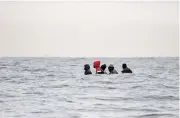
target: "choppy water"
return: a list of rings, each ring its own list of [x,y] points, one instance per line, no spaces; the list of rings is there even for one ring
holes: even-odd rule
[[[84,74],[83,67],[85,63],[91,64],[91,69],[94,74],[95,70],[92,67],[93,61],[98,59],[92,58],[85,59],[83,58],[0,58],[0,118],[88,118],[86,117],[93,118],[178,118],[179,112],[179,67],[178,58],[101,58],[102,63],[110,64],[114,64],[119,73],[118,75],[94,75],[96,74],[85,76]],[[125,62],[133,70],[134,74],[121,74],[121,64]]]

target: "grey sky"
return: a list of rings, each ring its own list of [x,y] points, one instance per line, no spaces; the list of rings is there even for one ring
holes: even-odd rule
[[[137,2],[87,2],[72,2],[0,2],[0,56],[62,56],[81,57],[88,56],[92,57],[96,56],[115,57],[129,57],[152,56],[178,56],[178,48],[179,44],[178,33],[178,2],[146,2],[141,1]]]

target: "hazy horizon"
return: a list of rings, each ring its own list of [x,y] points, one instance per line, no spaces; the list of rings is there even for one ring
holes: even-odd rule
[[[68,56],[70,57],[66,56],[62,57],[64,56],[0,56],[0,58],[179,58],[179,56],[155,56],[149,57],[151,56],[147,57],[149,56],[146,57],[144,56],[130,57],[131,56],[127,57],[91,57],[89,56],[85,57],[81,57],[80,56],[78,57]]]
[[[67,1],[41,2],[43,1],[35,2],[24,2],[20,1],[16,2],[5,2],[0,1],[0,57],[91,57],[157,57],[179,57],[179,48],[178,5],[178,1],[119,1],[107,2],[85,1],[83,2]]]

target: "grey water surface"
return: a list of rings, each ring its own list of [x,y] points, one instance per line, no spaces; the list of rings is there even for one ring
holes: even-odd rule
[[[0,118],[179,118],[179,61],[178,57],[174,58],[54,58],[23,58],[19,57],[15,58],[5,57],[0,59]],[[114,64],[115,68],[119,73],[118,75],[96,75],[92,65],[94,60],[101,60],[101,64]],[[132,70],[134,74],[121,74],[121,67],[122,63],[126,63]],[[93,75],[84,75],[83,64],[90,64]]]

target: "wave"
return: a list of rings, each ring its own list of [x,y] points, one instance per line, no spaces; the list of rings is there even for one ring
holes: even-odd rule
[[[178,117],[173,114],[165,113],[152,113],[150,114],[146,114],[137,116],[137,118],[159,118],[160,117],[165,118],[170,117],[168,118],[176,117]]]
[[[171,96],[172,95],[166,96],[162,96],[152,95],[148,95],[150,96],[145,96],[142,98],[148,99],[161,100],[179,100],[179,97]]]

